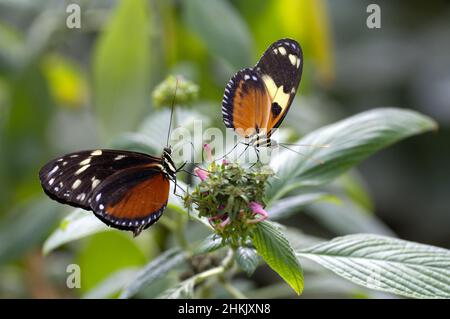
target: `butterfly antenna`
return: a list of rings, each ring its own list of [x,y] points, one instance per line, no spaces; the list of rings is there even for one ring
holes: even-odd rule
[[[169,126],[167,138],[167,142],[166,145],[168,148],[169,144],[169,140],[171,131],[172,122],[173,118],[174,108],[175,100],[178,87],[178,77],[176,77],[175,90],[173,97],[171,106],[171,110]]]
[[[280,145],[296,146],[305,147],[322,148],[328,148],[332,145],[330,144],[304,144],[286,143],[277,143]]]
[[[311,156],[307,156],[306,154],[299,152],[286,146],[282,144],[278,144],[282,147],[293,152],[305,157],[306,159],[310,159],[314,161],[316,164],[321,165],[325,162],[318,160],[315,158]]]

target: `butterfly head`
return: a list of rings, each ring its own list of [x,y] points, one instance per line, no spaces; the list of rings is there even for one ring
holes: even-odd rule
[[[162,156],[162,163],[165,172],[169,178],[170,179],[175,180],[177,171],[176,167],[172,159],[171,152],[172,154],[172,148],[169,146],[164,148]]]

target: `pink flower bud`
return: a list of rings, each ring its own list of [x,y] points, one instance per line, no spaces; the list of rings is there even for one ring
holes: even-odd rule
[[[255,219],[247,220],[248,223],[255,223],[263,221],[267,219],[268,217],[268,213],[266,212],[261,204],[257,202],[251,202],[249,205],[249,207],[252,211],[254,215],[260,215],[260,217]]]
[[[194,170],[194,172],[201,180],[202,181],[206,180],[208,178],[209,172],[205,170],[198,167],[197,166]]]

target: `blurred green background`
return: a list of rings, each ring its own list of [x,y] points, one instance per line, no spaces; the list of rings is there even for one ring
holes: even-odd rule
[[[374,1],[252,0],[241,1],[213,0],[126,0],[120,1],[0,0],[0,298],[22,297],[43,298],[82,296],[116,270],[142,265],[163,249],[164,228],[154,227],[135,243],[130,235],[114,231],[94,235],[43,257],[41,251],[42,243],[70,209],[51,201],[42,194],[37,175],[39,168],[47,161],[61,154],[81,149],[118,146],[124,133],[136,131],[144,121],[161,114],[152,103],[152,89],[169,74],[181,74],[199,85],[199,100],[182,108],[209,118],[211,126],[222,127],[220,105],[225,84],[238,69],[254,65],[266,47],[278,38],[289,37],[298,40],[304,49],[304,73],[299,93],[283,126],[286,132],[299,136],[321,126],[361,111],[381,106],[394,106],[415,109],[436,119],[440,126],[438,132],[413,138],[373,156],[343,181],[368,211],[373,211],[399,238],[450,248],[450,177],[447,166],[450,160],[449,141],[450,105],[450,4],[446,1],[413,1],[405,2],[377,1],[381,8],[381,29],[366,28],[366,6]],[[336,227],[326,227],[307,213],[290,221],[310,234],[330,237],[354,231]],[[82,289],[69,290],[65,285],[66,265],[77,262],[85,269]],[[358,290],[331,291],[317,283],[306,287],[305,297],[357,296]],[[66,27],[67,5],[78,2],[81,9],[81,29]],[[340,207],[312,207],[327,215],[328,224],[339,224]],[[272,279],[264,268],[251,277],[256,286],[264,287]],[[156,140],[154,153],[158,155],[163,146],[162,140]],[[160,129],[167,133],[167,125]]]

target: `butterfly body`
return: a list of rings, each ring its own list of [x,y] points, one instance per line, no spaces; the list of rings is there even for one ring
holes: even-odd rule
[[[301,79],[303,64],[303,57],[301,47],[294,39],[282,39],[273,43],[264,53],[255,67],[242,69],[235,74],[226,86],[222,103],[223,120],[226,127],[234,129],[237,134],[247,139],[247,144],[257,147],[271,146],[275,144],[270,138],[274,129],[278,128],[284,119],[296,94]]]
[[[158,220],[166,207],[169,193],[170,181],[176,182],[176,168],[171,157],[171,150],[168,146],[163,152],[161,158],[141,153],[116,150],[96,150],[84,151],[68,154],[47,163],[39,172],[41,184],[46,194],[51,198],[61,203],[93,211],[96,216],[109,226],[123,230],[132,230],[135,236]]]

